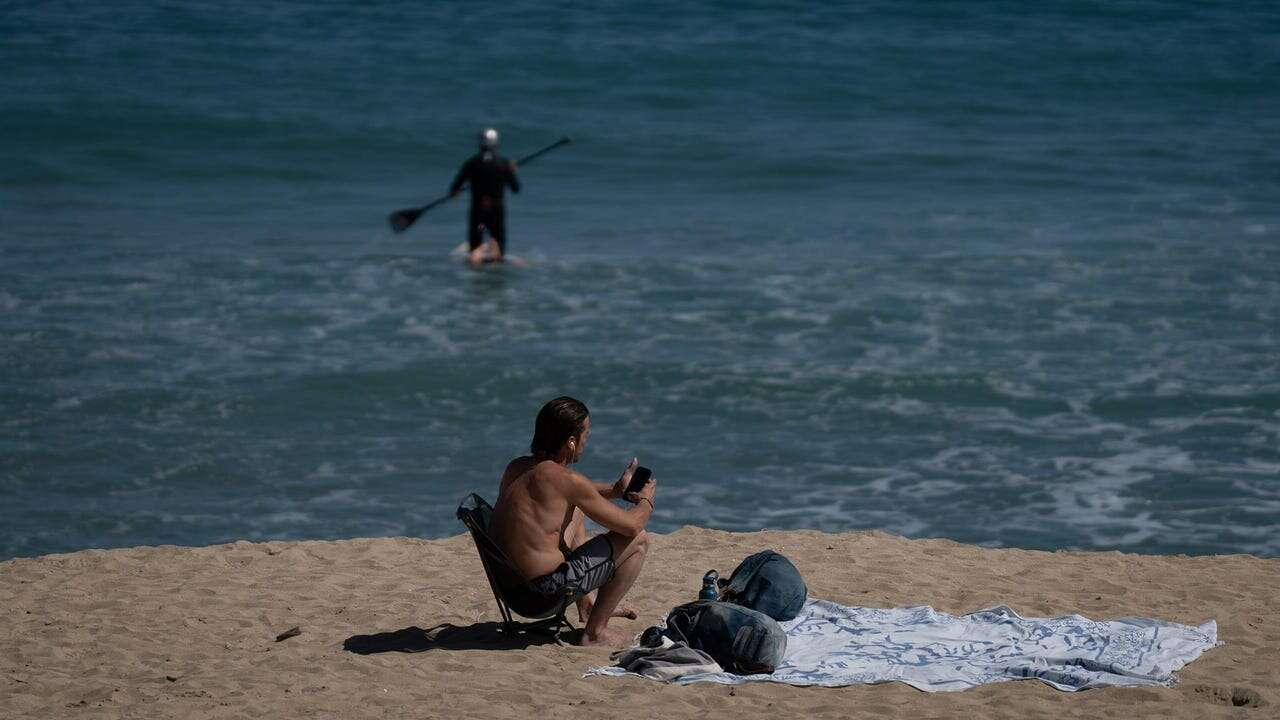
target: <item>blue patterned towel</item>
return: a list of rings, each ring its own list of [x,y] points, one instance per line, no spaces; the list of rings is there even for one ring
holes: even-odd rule
[[[726,673],[702,673],[679,677],[678,684],[706,681],[728,684],[762,681],[834,687],[854,684],[900,681],[924,691],[958,691],[986,683],[1035,678],[1063,691],[1110,686],[1170,685],[1176,680],[1172,673],[1218,644],[1216,621],[1210,620],[1197,627],[1143,618],[1096,621],[1076,615],[1053,618],[1023,618],[1004,605],[956,617],[925,606],[889,609],[848,607],[821,600],[809,600],[797,618],[782,624],[789,642],[783,664],[771,675],[740,676]],[[630,675],[620,667],[589,668],[587,675]]]

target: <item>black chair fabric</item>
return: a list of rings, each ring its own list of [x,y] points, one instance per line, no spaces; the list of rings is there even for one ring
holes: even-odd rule
[[[493,511],[492,507],[479,495],[472,493],[467,496],[458,507],[457,516],[468,529],[475,544],[503,619],[504,625],[509,631],[517,624],[512,617],[512,613],[528,619],[541,620],[557,628],[561,625],[572,627],[565,616],[566,609],[574,599],[571,589],[562,596],[546,596],[532,590],[516,571],[503,551],[488,533]]]

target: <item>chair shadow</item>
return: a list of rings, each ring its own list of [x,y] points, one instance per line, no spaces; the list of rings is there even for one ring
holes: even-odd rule
[[[518,650],[539,645],[556,644],[551,634],[522,628],[510,633],[506,632],[500,622],[490,621],[464,626],[443,623],[428,629],[413,626],[394,631],[365,635],[355,635],[346,639],[343,644],[345,650],[362,655],[386,652],[401,652],[414,653],[435,650]]]

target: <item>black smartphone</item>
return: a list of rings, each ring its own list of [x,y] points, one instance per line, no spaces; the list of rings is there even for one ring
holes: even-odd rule
[[[651,477],[652,472],[649,468],[642,466],[637,466],[627,487],[625,493],[629,494],[637,492],[642,489]]]

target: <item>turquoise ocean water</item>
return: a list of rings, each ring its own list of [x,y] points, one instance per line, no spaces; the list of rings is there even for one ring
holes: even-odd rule
[[[493,497],[503,464],[527,446],[538,406],[561,393],[586,401],[594,430],[581,470],[604,481],[635,454],[659,476],[656,531],[691,523],[730,530],[867,528],[995,546],[1280,556],[1280,10],[1266,2],[869,2],[841,8],[802,3],[516,3],[486,9],[463,3],[22,2],[0,8],[0,433],[0,558],[100,547],[258,539],[457,534],[456,502],[471,489]],[[434,209],[402,237],[386,230],[386,213],[440,196],[483,125],[496,125],[513,157],[568,135],[574,143],[521,169],[525,190],[508,204],[511,247],[530,267],[470,272],[450,250],[463,238],[464,203]]]

